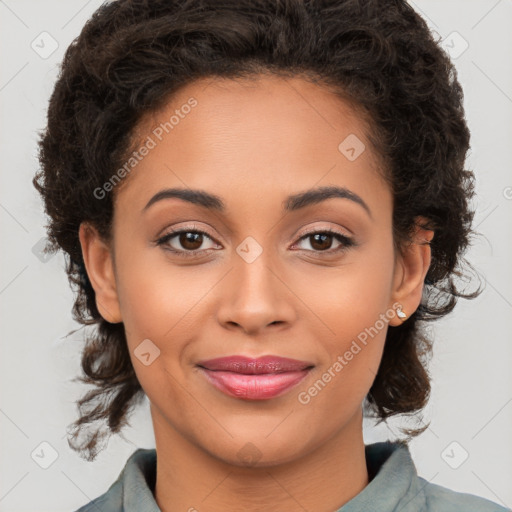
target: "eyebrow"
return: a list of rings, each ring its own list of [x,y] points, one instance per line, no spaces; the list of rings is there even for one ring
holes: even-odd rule
[[[325,186],[292,195],[285,199],[282,204],[283,210],[287,212],[293,212],[311,205],[317,204],[331,198],[338,198],[347,199],[356,203],[363,207],[371,219],[373,217],[370,209],[363,199],[358,195],[344,187],[332,186]],[[226,208],[225,204],[219,196],[201,190],[191,189],[170,188],[162,190],[155,194],[148,202],[141,212],[144,212],[157,202],[165,199],[176,198],[201,206],[213,211],[221,212],[225,212]]]

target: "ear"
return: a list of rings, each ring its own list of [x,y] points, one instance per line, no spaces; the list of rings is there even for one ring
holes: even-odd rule
[[[116,287],[115,277],[112,252],[108,245],[104,242],[95,228],[88,223],[82,222],[79,229],[79,237],[85,266],[89,279],[94,290],[97,309],[103,318],[110,323],[118,323],[122,321]]]
[[[393,279],[392,300],[393,308],[396,313],[389,322],[389,325],[396,326],[404,322],[418,307],[422,298],[425,277],[430,266],[431,258],[431,253],[430,242],[434,235],[434,231],[422,228],[417,224],[425,224],[428,220],[423,217],[416,217],[415,222],[416,224],[411,243],[404,247],[400,254],[398,254],[395,263],[395,270]],[[401,319],[399,310],[407,315]]]

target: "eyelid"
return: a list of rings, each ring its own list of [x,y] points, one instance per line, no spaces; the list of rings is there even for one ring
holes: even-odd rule
[[[352,238],[352,235],[348,232],[346,233],[336,228],[329,226],[319,226],[321,227],[316,226],[316,227],[306,229],[305,231],[299,233],[299,234],[295,236],[299,239],[301,239],[308,235],[317,233],[321,232],[325,232],[339,235],[348,238]]]
[[[294,247],[303,240],[314,234],[330,234],[335,237],[338,241],[342,243],[342,247],[333,250],[329,249],[325,251],[319,251],[303,250],[314,254],[329,256],[341,253],[358,244],[351,235],[343,233],[342,231],[331,227],[317,227],[307,229],[294,237],[295,239],[291,247]],[[213,242],[218,244],[215,238],[207,232],[194,224],[193,225],[175,228],[170,230],[155,240],[156,245],[165,245],[169,240],[182,233],[187,232],[192,232],[199,233],[207,237]],[[199,254],[218,249],[199,249],[192,251],[179,250],[171,248],[165,249],[179,256],[186,257],[197,257]]]
[[[343,233],[330,227],[328,228],[314,228],[302,233],[293,244],[291,247],[293,248],[303,241],[316,234],[328,234],[337,240],[342,245],[335,249],[329,249],[325,251],[316,251],[301,249],[307,253],[312,253],[321,257],[326,257],[339,255],[345,252],[351,248],[359,245],[352,236]]]
[[[163,234],[157,237],[156,241],[154,242],[158,244],[161,240],[166,239],[170,239],[179,234],[188,232],[192,232],[199,233],[206,236],[214,242],[217,243],[215,238],[207,231],[201,228],[194,224],[193,225],[175,228],[170,229]],[[186,252],[192,252],[191,250]]]

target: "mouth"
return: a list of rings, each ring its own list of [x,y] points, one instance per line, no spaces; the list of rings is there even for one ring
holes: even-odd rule
[[[231,356],[204,361],[197,364],[207,381],[217,389],[231,397],[247,400],[263,400],[280,396],[290,390],[303,380],[314,366],[312,363],[293,359],[274,356],[266,356],[256,359],[243,356]]]

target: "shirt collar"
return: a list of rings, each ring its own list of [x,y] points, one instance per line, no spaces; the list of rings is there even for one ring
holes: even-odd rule
[[[386,441],[365,445],[365,454],[370,481],[364,489],[336,512],[366,512],[374,510],[378,507],[379,512],[416,512],[425,508],[425,496],[407,445],[403,443]],[[157,512],[161,512],[153,495],[156,478],[156,450],[139,448],[131,455],[117,480],[105,494],[94,501],[103,507],[112,506],[107,510]],[[113,507],[115,503],[120,505],[117,509]]]
[[[426,505],[423,487],[419,478],[408,447],[406,443],[385,441],[371,444],[365,446],[365,453],[370,482],[364,489],[336,512],[357,512],[379,510],[379,512],[417,512],[425,509]]]

